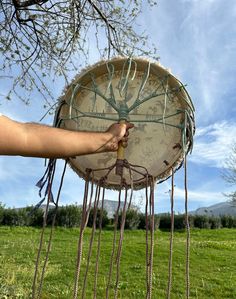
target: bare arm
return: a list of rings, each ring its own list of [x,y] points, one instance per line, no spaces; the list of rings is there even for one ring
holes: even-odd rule
[[[114,124],[105,132],[77,132],[31,123],[19,123],[4,116],[0,116],[0,155],[18,155],[32,157],[55,158],[64,158],[86,154],[96,153],[100,152],[113,151],[117,150],[119,140],[126,143],[129,128],[134,126],[130,124]]]

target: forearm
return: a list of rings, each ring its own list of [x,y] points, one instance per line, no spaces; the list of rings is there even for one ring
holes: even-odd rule
[[[112,137],[110,133],[97,133],[77,132],[55,128],[42,125],[27,123],[19,123],[11,120],[11,119],[2,116],[0,119],[0,154],[11,155],[16,155],[36,157],[59,158],[63,158],[80,155],[104,151],[106,151],[106,146]]]
[[[106,146],[109,141],[110,137],[108,133],[86,132],[78,132],[66,130],[50,127],[46,127],[38,125],[30,124],[25,124],[27,133],[27,137],[26,144],[23,155],[24,156],[46,157],[51,158],[64,158],[87,154],[98,153],[106,150]]]

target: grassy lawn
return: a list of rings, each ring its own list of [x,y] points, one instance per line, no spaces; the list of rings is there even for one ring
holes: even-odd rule
[[[218,299],[227,298],[231,299],[236,298],[236,229],[223,229],[219,230],[191,230],[191,251],[190,270],[191,298],[207,299],[211,298]],[[21,227],[2,227],[0,229],[0,299],[7,298],[30,298],[31,287],[33,278],[35,260],[39,241],[40,229]],[[76,254],[79,229],[66,229],[56,228],[54,235],[52,249],[45,277],[42,298],[56,298],[61,299],[72,298]],[[121,262],[121,271],[118,298],[145,298],[145,231],[125,231]],[[168,270],[169,240],[169,232],[155,231],[153,286],[153,298],[165,298],[167,284]],[[174,239],[173,268],[173,281],[172,298],[185,298],[185,232],[175,232]],[[103,299],[107,276],[113,235],[113,231],[105,230],[102,234],[102,240],[98,284],[98,299]],[[88,277],[86,298],[93,298],[93,282],[95,262],[95,251],[94,249],[91,262],[91,270]],[[84,253],[81,276],[83,279],[83,273],[85,269],[86,253],[88,247],[90,232],[89,228],[84,235]],[[115,295],[111,292],[111,299]]]

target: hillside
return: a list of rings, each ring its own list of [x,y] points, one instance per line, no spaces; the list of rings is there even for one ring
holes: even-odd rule
[[[109,200],[105,199],[104,202],[104,210],[106,210],[108,215],[108,218],[113,218],[114,214],[116,213],[118,202],[114,200]],[[120,210],[122,210],[124,205],[124,203],[122,200],[120,203]],[[139,210],[138,207],[131,204],[131,208],[137,210]],[[101,208],[101,202],[99,202],[99,208]]]
[[[195,215],[202,215],[215,216],[228,215],[232,216],[236,216],[236,203],[228,202],[223,202],[207,207],[202,207],[197,209],[197,210],[190,212],[190,214]]]

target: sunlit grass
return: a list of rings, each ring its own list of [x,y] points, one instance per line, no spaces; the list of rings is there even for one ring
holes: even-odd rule
[[[236,229],[222,229],[218,230],[191,230],[191,255],[190,268],[191,298],[208,299],[236,298]],[[33,278],[35,260],[39,241],[40,229],[33,228],[7,227],[0,227],[0,298],[30,298],[31,287]],[[63,299],[72,298],[78,237],[80,229],[65,229],[59,228],[55,230],[51,252],[44,282],[42,298],[56,298]],[[125,231],[121,262],[121,274],[119,288],[119,298],[145,298],[145,231]],[[166,298],[166,291],[168,275],[169,232],[156,231],[155,236],[154,266],[153,277],[153,298]],[[173,281],[172,298],[185,298],[185,232],[176,232],[174,238],[173,267]],[[102,239],[98,286],[98,299],[103,299],[106,285],[112,243],[113,231],[106,231],[102,232]],[[86,294],[88,299],[92,298],[96,248],[94,248],[87,283]],[[84,235],[84,254],[82,262],[80,288],[83,282],[83,275],[85,268],[90,232],[89,228]],[[97,235],[94,241],[94,247],[96,247]],[[44,254],[46,243],[44,243]],[[112,284],[114,287],[114,278]],[[111,290],[111,299],[113,294]]]

